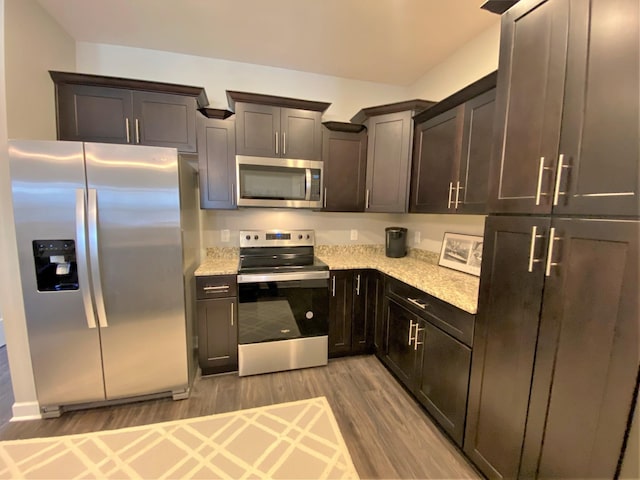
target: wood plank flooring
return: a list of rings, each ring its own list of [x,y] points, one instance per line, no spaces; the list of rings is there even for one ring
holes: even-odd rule
[[[329,366],[239,378],[236,374],[203,377],[196,381],[189,399],[180,401],[165,399],[65,413],[58,419],[8,423],[0,416],[0,440],[52,436],[125,427],[224,412],[320,396],[325,396],[329,401],[359,474],[363,478],[482,478],[454,445],[433,423],[429,417],[374,356],[359,356],[330,360]]]

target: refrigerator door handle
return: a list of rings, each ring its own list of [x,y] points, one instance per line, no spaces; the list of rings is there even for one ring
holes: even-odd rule
[[[86,222],[86,212],[85,189],[76,189],[76,241],[77,253],[76,258],[79,277],[80,290],[82,297],[88,328],[92,329],[97,327],[95,315],[93,308],[89,286],[89,274],[87,262]]]
[[[98,245],[97,216],[97,189],[88,189],[88,218],[89,248],[91,268],[91,275],[95,302],[99,324],[101,328],[108,327],[107,318],[105,309],[100,267]]]

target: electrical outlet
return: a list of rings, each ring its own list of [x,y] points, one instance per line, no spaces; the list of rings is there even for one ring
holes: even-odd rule
[[[230,240],[230,230],[226,229],[222,230],[221,231],[221,241],[224,242],[229,242]]]
[[[414,234],[414,243],[415,245],[419,245],[421,242],[421,233],[420,231],[416,231]]]
[[[353,228],[350,232],[350,240],[352,240],[353,241],[358,239],[358,230],[354,229]]]

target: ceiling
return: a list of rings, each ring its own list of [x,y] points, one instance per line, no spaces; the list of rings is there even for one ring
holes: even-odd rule
[[[166,51],[277,67],[368,81],[405,86],[412,84],[430,69],[480,33],[499,21],[499,16],[479,9],[484,0],[37,0],[76,41],[119,45]]]

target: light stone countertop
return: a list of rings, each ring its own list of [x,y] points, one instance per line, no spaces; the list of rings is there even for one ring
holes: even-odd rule
[[[374,269],[410,285],[458,308],[472,314],[477,312],[479,277],[438,266],[438,254],[424,250],[410,249],[408,255],[402,258],[393,258],[385,257],[383,245],[317,245],[315,251],[316,256],[328,265],[331,270],[364,269]],[[220,275],[237,275],[239,259],[239,249],[235,247],[215,247],[207,249],[207,257],[195,272],[195,276]]]

